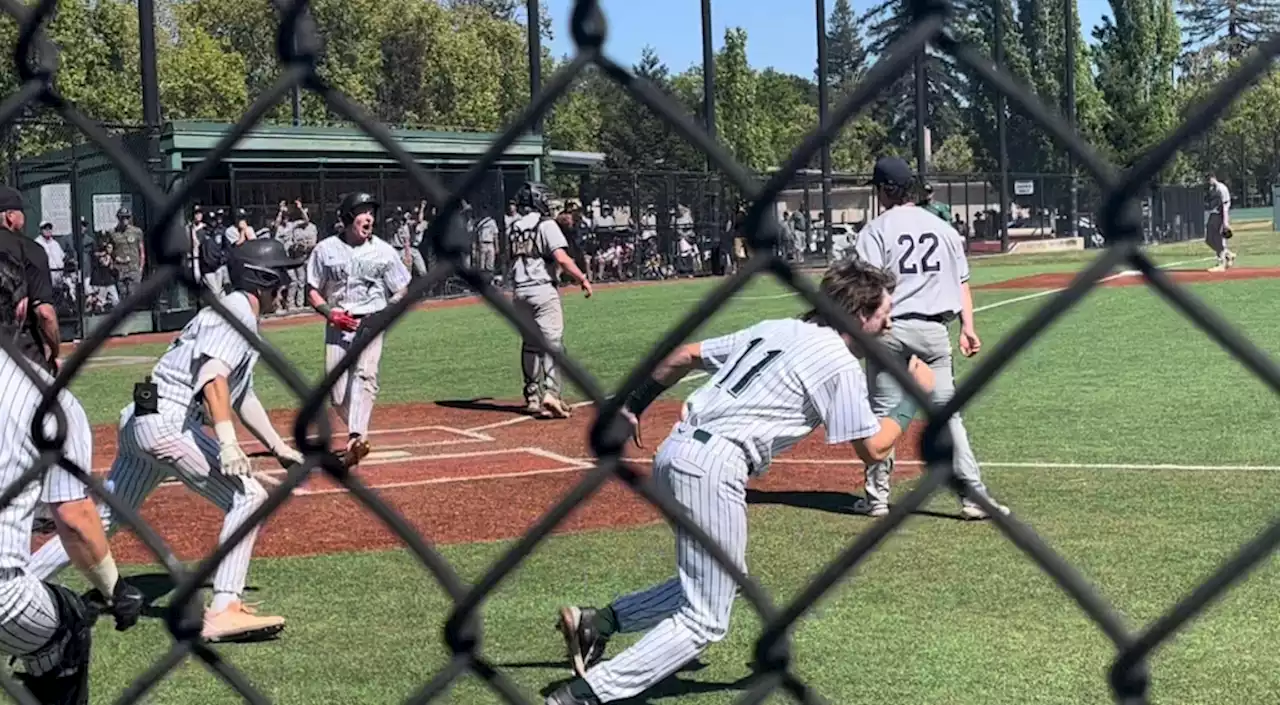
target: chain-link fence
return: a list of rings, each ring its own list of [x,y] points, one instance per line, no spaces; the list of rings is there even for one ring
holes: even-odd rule
[[[31,483],[56,463],[84,481],[146,545],[177,583],[165,619],[174,643],[168,651],[119,700],[134,703],[190,655],[198,659],[249,703],[269,702],[245,677],[201,640],[199,589],[238,542],[273,513],[313,471],[335,479],[396,534],[452,598],[455,606],[442,622],[450,662],[409,700],[430,703],[468,672],[482,679],[508,703],[531,702],[481,651],[480,606],[566,516],[611,479],[619,478],[704,547],[736,582],[765,625],[754,650],[756,678],[738,702],[760,703],[778,689],[805,703],[825,702],[793,671],[789,646],[793,625],[931,496],[945,486],[959,493],[945,420],[969,405],[1041,332],[1081,300],[1112,268],[1124,263],[1142,273],[1146,283],[1272,388],[1280,391],[1280,370],[1259,350],[1151,262],[1143,250],[1140,190],[1183,144],[1208,127],[1280,50],[1280,38],[1269,40],[1175,130],[1126,172],[1117,171],[1055,114],[974,48],[956,42],[946,31],[946,4],[916,3],[914,23],[820,128],[806,138],[785,166],[763,183],[757,180],[667,98],[604,55],[605,20],[595,0],[576,0],[571,29],[579,51],[476,164],[448,187],[420,166],[367,111],[327,84],[316,72],[318,41],[305,17],[306,1],[281,2],[277,43],[282,73],[210,155],[170,188],[163,188],[123,146],[59,95],[54,85],[57,55],[39,30],[56,5],[48,0],[29,8],[15,0],[0,0],[0,6],[22,26],[16,62],[22,87],[0,104],[0,124],[8,124],[25,105],[42,102],[84,133],[130,178],[151,216],[146,235],[156,266],[67,360],[53,384],[27,370],[46,396],[30,429],[41,456],[18,484]],[[524,335],[552,351],[530,317],[518,312],[482,274],[463,265],[466,241],[460,203],[478,188],[502,151],[564,92],[576,76],[593,63],[641,103],[658,114],[718,164],[725,182],[745,200],[740,229],[754,253],[667,334],[611,395],[571,356],[552,353],[565,374],[600,410],[589,437],[597,465],[474,583],[469,584],[401,517],[347,469],[329,449],[330,428],[322,408],[328,390],[378,335],[396,322],[433,284],[459,276]],[[1109,248],[985,357],[945,406],[934,407],[900,364],[776,252],[782,228],[770,208],[796,172],[846,122],[905,70],[928,43],[950,54],[1051,134],[1098,184],[1101,222]],[[927,420],[921,450],[927,469],[915,488],[849,546],[788,604],[776,605],[756,582],[735,569],[727,554],[684,514],[672,498],[621,458],[630,428],[618,415],[622,403],[667,355],[758,274],[768,274],[796,292],[853,338],[923,406]],[[376,139],[403,168],[420,197],[439,210],[425,236],[440,260],[410,287],[409,295],[369,321],[341,364],[319,386],[310,386],[279,352],[249,330],[198,284],[187,266],[188,241],[180,225],[181,211],[238,139],[295,86],[304,86]],[[67,420],[54,400],[129,313],[175,285],[212,307],[261,353],[261,359],[302,402],[293,433],[306,462],[291,470],[256,513],[193,569],[187,570],[147,524],[66,455]],[[1074,600],[1116,646],[1109,683],[1119,703],[1147,703],[1149,655],[1273,550],[1280,538],[1280,522],[1272,525],[1157,621],[1139,630],[1131,629],[1105,599],[1026,524],[1001,514],[982,496],[977,498],[999,529]],[[0,674],[0,686],[21,703],[35,702],[10,676]],[[20,358],[11,341],[0,337],[0,344],[11,357]],[[5,490],[0,507],[13,502],[17,486]],[[42,419],[51,413],[57,425],[52,435]]]

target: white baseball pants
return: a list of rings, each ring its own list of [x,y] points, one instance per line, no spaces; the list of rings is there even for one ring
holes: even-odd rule
[[[337,414],[347,425],[349,434],[363,436],[368,434],[372,414],[379,388],[379,367],[382,354],[384,334],[378,334],[361,354],[355,365],[339,377],[330,391],[330,402]],[[325,368],[327,374],[337,367],[353,344],[356,332],[344,332],[331,325],[327,325],[325,336]]]
[[[59,617],[50,590],[35,576],[17,569],[5,569],[0,587],[0,651],[18,658],[30,674],[41,675],[59,666],[68,635],[55,644],[50,642],[59,626]]]
[[[685,531],[676,529],[678,577],[654,587],[619,598],[612,603],[621,633],[651,630],[630,648],[589,670],[585,679],[602,703],[631,698],[656,685],[703,652],[709,644],[723,639],[729,627],[731,609],[738,587],[727,572]],[[747,525],[745,493],[749,470],[743,450],[731,442],[679,422],[654,456],[653,476],[658,485],[669,491],[692,519],[731,557],[739,571],[746,572]]]
[[[267,500],[267,491],[252,477],[228,476],[221,473],[219,444],[197,422],[164,413],[134,417],[132,404],[123,411],[118,440],[118,452],[105,485],[107,490],[135,511],[161,481],[172,474],[190,488],[216,505],[226,513],[219,539],[220,545]],[[227,556],[214,572],[213,583],[215,598],[240,597],[246,584],[249,564],[258,531],[256,526]],[[33,556],[28,569],[30,574],[42,580],[50,578],[69,564],[70,560],[60,539],[55,537],[41,547]],[[99,509],[108,535],[113,534],[118,525],[109,506],[101,502]]]

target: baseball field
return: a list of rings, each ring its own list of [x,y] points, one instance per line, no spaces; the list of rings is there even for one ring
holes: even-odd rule
[[[1038,340],[976,399],[965,420],[991,492],[1094,584],[1136,627],[1158,617],[1271,520],[1280,499],[1276,396],[1130,274],[1118,271]],[[834,703],[1108,703],[1106,670],[1115,654],[1098,628],[990,522],[958,522],[956,500],[939,496],[816,607],[794,633],[796,670],[818,693]],[[585,436],[594,410],[581,405],[570,420],[540,421],[518,414],[520,380],[517,333],[484,305],[452,302],[413,312],[393,327],[385,346],[372,452],[358,474],[432,543],[465,579],[476,580],[592,463]],[[281,703],[384,703],[405,701],[448,662],[441,629],[451,607],[446,593],[378,521],[336,484],[315,476],[264,526],[250,574],[251,599],[290,621],[275,642],[217,647],[262,693]],[[675,565],[671,530],[623,484],[614,481],[576,512],[483,605],[483,654],[533,699],[570,675],[553,614],[560,604],[594,605],[669,577]],[[748,569],[778,603],[787,601],[873,521],[850,511],[862,481],[851,451],[811,438],[780,459],[751,489]],[[1280,602],[1275,565],[1266,563],[1153,657],[1154,703],[1270,702],[1280,690]],[[716,282],[686,281],[601,288],[591,300],[564,288],[567,349],[605,386],[615,384]],[[1264,350],[1280,352],[1280,234],[1240,229],[1237,268],[1217,275],[1201,242],[1152,248],[1157,261]],[[976,259],[972,281],[985,355],[1095,255],[1082,253]],[[640,702],[704,705],[732,702],[750,682],[752,650],[761,622],[740,599],[728,637]],[[163,338],[116,340],[73,385],[95,425],[95,470],[106,471],[113,454],[115,421],[133,386],[168,342]],[[162,620],[150,618],[125,635],[99,625],[93,662],[94,702],[113,702],[171,646]],[[143,514],[184,561],[213,549],[221,520],[217,510],[180,485],[166,484],[145,503]],[[797,299],[772,282],[755,282],[697,333],[709,336],[802,310]],[[320,322],[313,317],[270,323],[264,336],[314,382],[324,371]],[[217,704],[243,701],[199,663],[188,662],[157,687],[148,702]],[[136,540],[123,530],[114,544],[136,578],[163,606],[168,585]],[[650,409],[643,424],[649,451],[662,440],[692,379]],[[258,394],[291,431],[295,400],[262,364],[255,375]],[[441,702],[472,704],[502,702],[479,678],[464,676]],[[907,492],[918,469],[913,436],[900,449],[896,493]],[[278,464],[263,455],[260,470],[279,474]],[[962,380],[975,363],[960,359],[956,371]]]

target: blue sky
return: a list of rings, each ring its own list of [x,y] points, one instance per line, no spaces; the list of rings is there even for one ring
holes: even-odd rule
[[[739,26],[747,30],[749,59],[755,68],[771,67],[794,74],[812,76],[816,66],[816,16],[812,2],[790,0],[712,0],[713,38],[718,49],[726,27]],[[679,72],[701,61],[701,37],[700,0],[599,0],[609,20],[607,51],[611,57],[628,66],[636,62],[646,44],[654,47],[673,72]],[[574,47],[567,28],[573,0],[541,0],[551,15],[555,37],[550,47],[556,57],[572,53]],[[1092,29],[1111,8],[1107,0],[1078,0],[1085,37],[1090,38]],[[855,13],[860,13],[872,4],[871,0],[851,0]],[[828,13],[836,0],[826,0]]]

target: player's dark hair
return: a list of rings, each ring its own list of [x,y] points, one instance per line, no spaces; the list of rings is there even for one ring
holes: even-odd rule
[[[23,264],[15,259],[7,253],[0,252],[0,326],[11,327],[21,325],[16,316],[19,302],[27,296]]]
[[[850,315],[869,317],[880,307],[886,292],[891,295],[896,285],[896,278],[891,272],[873,266],[856,257],[829,267],[822,280],[820,290]],[[831,325],[821,313],[814,309],[803,315],[802,320],[825,326]]]

